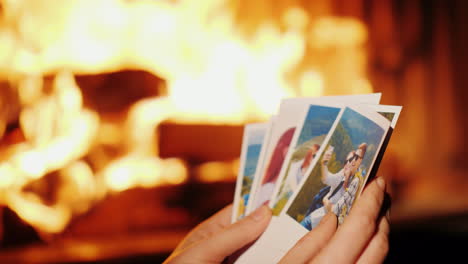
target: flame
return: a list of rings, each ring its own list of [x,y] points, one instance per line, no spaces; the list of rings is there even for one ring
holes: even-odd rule
[[[23,107],[19,117],[21,129],[25,137],[25,142],[8,146],[9,158],[0,163],[0,181],[1,201],[17,212],[20,217],[43,232],[52,233],[61,232],[74,214],[85,212],[93,203],[105,197],[106,193],[124,190],[135,187],[150,187],[162,184],[178,184],[186,180],[187,174],[184,163],[177,159],[161,159],[156,156],[155,148],[157,148],[153,133],[159,123],[166,119],[169,112],[166,110],[164,100],[154,99],[143,100],[135,104],[129,112],[126,128],[121,132],[122,128],[115,124],[101,124],[98,113],[83,107],[81,92],[70,72],[64,71],[56,75],[51,93],[43,93],[42,81],[25,80],[21,89],[18,89]],[[92,152],[93,147],[104,145],[120,145],[124,135],[130,135],[126,138],[127,154],[106,163],[100,171],[94,171],[83,158]],[[36,194],[24,191],[24,187],[55,171],[60,173],[61,184],[55,204],[49,206]],[[31,92],[36,96],[29,96],[20,92]]]
[[[249,2],[220,0],[151,1],[95,0],[58,1],[48,0],[0,0],[0,77],[10,82],[17,96],[19,111],[17,118],[24,141],[8,144],[0,154],[4,158],[0,164],[0,203],[8,206],[17,212],[19,216],[42,232],[53,233],[61,232],[74,215],[84,212],[108,194],[136,187],[148,187],[164,184],[179,184],[188,178],[187,166],[179,159],[163,159],[158,156],[157,138],[154,134],[160,123],[167,120],[192,123],[221,123],[240,124],[254,120],[264,120],[276,111],[280,100],[292,96],[317,96],[329,93],[369,93],[372,88],[365,76],[366,58],[364,47],[367,37],[366,27],[356,19],[332,17],[326,4],[322,3],[323,14],[314,16],[302,6],[291,6],[283,10],[279,18],[262,17],[258,23],[247,24],[250,33],[246,33],[235,15]],[[107,121],[95,110],[85,107],[81,90],[74,81],[74,74],[110,72],[129,68],[143,69],[166,80],[166,95],[137,101],[132,104],[122,122]],[[62,181],[54,204],[49,204],[26,187],[52,173],[57,173]],[[196,169],[201,181],[217,181],[224,171],[237,171],[235,164],[215,162],[205,164]],[[0,138],[8,120],[0,110]],[[119,154],[109,155],[102,151],[106,147],[117,149]],[[46,75],[55,76],[51,85]]]

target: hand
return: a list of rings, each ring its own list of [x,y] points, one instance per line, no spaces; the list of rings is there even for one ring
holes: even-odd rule
[[[332,154],[330,153],[325,153],[322,158],[321,163],[324,165],[326,165],[329,161],[331,158]]]
[[[266,229],[271,217],[271,212],[266,206],[262,206],[250,215],[243,219],[231,225],[231,221],[232,205],[226,207],[210,218],[203,222],[188,234],[164,263],[168,264],[183,263],[221,263],[224,259],[255,240]]]
[[[337,231],[337,217],[332,213],[328,213],[317,227],[307,234],[291,249],[281,261],[281,263],[301,263],[305,262],[314,263],[382,263],[388,251],[388,243],[389,223],[387,218],[379,215],[384,198],[385,182],[381,179],[372,182],[365,190],[358,200],[343,224]],[[271,211],[265,206],[259,208],[251,215],[234,224],[230,224],[232,207],[228,206],[212,217],[199,225],[186,237],[166,261],[165,263],[220,263],[227,257],[254,241],[265,229],[271,217]]]
[[[329,199],[325,197],[323,200],[324,207],[327,212],[331,212],[332,211],[332,207],[333,205],[329,200]]]
[[[354,206],[349,215],[341,226],[337,229],[337,221],[336,216],[332,213],[328,213],[322,220],[318,226],[304,236],[283,258],[280,263],[381,263],[385,258],[389,250],[388,240],[389,226],[388,217],[379,215],[384,200],[385,188],[385,182],[382,178],[378,178],[369,184]]]

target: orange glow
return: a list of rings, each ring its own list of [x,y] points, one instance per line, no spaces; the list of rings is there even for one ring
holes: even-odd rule
[[[62,205],[50,206],[43,204],[41,200],[33,194],[18,192],[7,192],[7,197],[6,201],[8,205],[12,210],[16,211],[21,218],[27,221],[27,222],[45,232],[52,233],[56,233],[62,231],[71,218],[71,214],[69,209]]]
[[[18,95],[20,129],[25,138],[24,142],[9,145],[0,164],[0,202],[15,210],[20,217],[43,232],[56,233],[63,230],[73,215],[84,212],[109,193],[122,191],[136,187],[150,187],[166,184],[180,184],[188,179],[188,169],[181,159],[160,159],[156,134],[161,123],[167,120],[186,123],[241,124],[255,120],[265,120],[276,111],[281,98],[296,96],[318,96],[330,93],[365,93],[373,90],[365,76],[366,59],[364,47],[368,35],[363,24],[355,19],[331,17],[312,17],[300,6],[285,9],[279,20],[281,25],[267,19],[255,27],[250,37],[243,33],[235,19],[235,12],[228,1],[205,0],[169,1],[77,0],[71,1],[38,0],[0,1],[2,12],[0,19],[0,76],[13,84]],[[120,122],[108,121],[95,110],[84,107],[82,91],[74,81],[74,74],[110,72],[130,68],[146,70],[165,80],[167,93],[163,96],[144,99],[134,102]],[[24,193],[23,188],[51,173],[57,173],[63,183],[53,204],[48,206],[34,192]],[[206,163],[196,169],[199,181],[218,181],[237,173],[238,161]],[[45,74],[55,76],[51,88],[44,80]],[[118,150],[118,155],[105,155],[104,147]]]
[[[240,161],[236,160],[232,162],[208,162],[203,164],[196,168],[196,172],[195,173],[198,179],[204,182],[217,182],[225,180],[231,180],[228,178],[233,176],[231,175],[236,175],[238,170],[239,162]]]
[[[178,184],[184,182],[187,177],[187,173],[183,164],[183,163],[175,159],[163,160],[156,157],[146,157],[134,155],[136,156],[128,156],[118,160],[113,163],[103,172],[106,184],[112,191],[122,191],[134,187],[150,187],[163,184]]]

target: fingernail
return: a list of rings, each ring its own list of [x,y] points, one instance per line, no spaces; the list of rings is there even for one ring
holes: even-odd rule
[[[251,216],[253,220],[258,222],[262,220],[266,216],[269,209],[264,205],[254,211],[251,215]]]
[[[385,190],[385,181],[383,177],[378,177],[377,179],[377,183],[380,188],[384,190]]]
[[[389,208],[386,212],[386,217],[389,223],[390,221],[390,210]]]

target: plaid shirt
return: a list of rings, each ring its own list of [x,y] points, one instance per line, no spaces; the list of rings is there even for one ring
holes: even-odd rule
[[[351,180],[342,197],[333,205],[332,209],[333,213],[339,217],[339,219],[340,225],[344,219],[344,218],[348,213],[354,201],[355,197],[360,185],[360,177],[354,175],[350,180]]]

